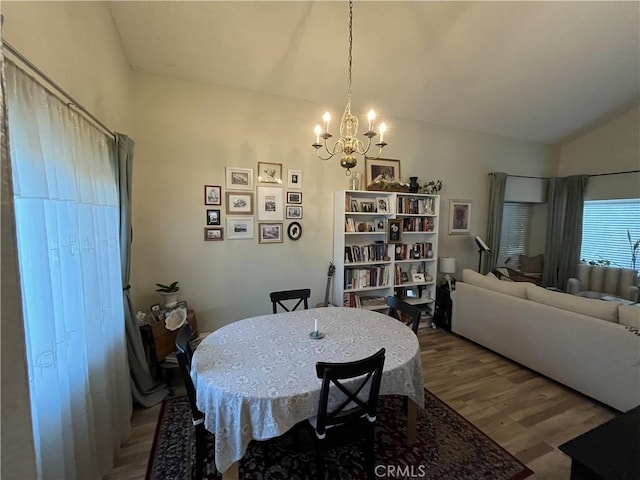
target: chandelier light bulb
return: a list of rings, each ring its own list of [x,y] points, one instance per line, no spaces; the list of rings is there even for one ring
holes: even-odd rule
[[[319,144],[320,140],[320,136],[322,132],[322,128],[319,124],[317,125],[316,125],[314,129],[314,133],[316,134],[316,143]]]
[[[328,132],[329,128],[329,124],[330,122],[331,116],[329,112],[325,112],[323,116],[323,120],[325,127],[325,132]]]
[[[387,128],[385,123],[383,122],[382,122],[379,127],[380,133],[380,142],[383,142],[384,140],[384,133],[386,132]]]
[[[376,117],[375,111],[372,108],[368,113],[368,120],[369,122],[368,131],[373,131],[373,123]]]

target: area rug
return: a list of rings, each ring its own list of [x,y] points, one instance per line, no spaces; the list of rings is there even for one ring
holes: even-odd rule
[[[534,473],[425,388],[425,410],[418,409],[417,442],[412,448],[406,445],[406,417],[403,412],[403,396],[380,396],[376,435],[376,477],[382,479],[477,480],[521,480]],[[166,399],[162,406],[147,470],[146,480],[191,480],[195,465],[195,432],[191,424],[190,409],[187,396]],[[294,441],[291,434],[264,442],[252,442],[240,463],[239,472],[241,479],[298,480],[315,478],[315,455],[311,445],[298,435]],[[355,445],[330,450],[325,459],[325,468],[330,480],[360,480],[366,477],[363,467],[365,463],[362,449]],[[215,470],[213,444],[208,445],[208,458],[203,479],[218,480],[222,476]]]

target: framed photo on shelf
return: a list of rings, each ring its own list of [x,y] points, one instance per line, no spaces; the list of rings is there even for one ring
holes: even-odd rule
[[[290,223],[287,229],[287,233],[290,240],[296,241],[301,237],[302,233],[302,228],[299,222],[293,222],[291,223]]]
[[[283,243],[283,234],[282,236],[283,224],[281,223],[259,223],[259,243],[263,244],[266,243]]]
[[[222,227],[204,227],[204,241],[220,241],[224,240],[224,235]]]
[[[206,214],[206,224],[209,225],[220,225],[220,209],[207,209]]]
[[[375,202],[371,201],[361,201],[359,206],[360,212],[367,213],[373,213],[375,210]]]
[[[417,273],[413,273],[412,276],[412,283],[425,283],[425,277],[424,273],[419,272]]]
[[[385,230],[385,218],[376,218],[374,221],[374,231],[379,232],[384,232]]]
[[[232,192],[226,191],[226,214],[240,214],[253,215],[253,192]]]
[[[388,198],[384,197],[377,197],[376,200],[376,204],[377,212],[380,213],[389,213],[389,211]]]
[[[288,178],[287,187],[291,188],[302,189],[302,170],[288,170]]]
[[[286,209],[286,218],[289,219],[302,219],[303,206],[287,206]]]
[[[359,212],[359,205],[357,200],[355,199],[351,199],[350,202],[350,212]]]
[[[472,200],[450,200],[449,223],[449,234],[469,234],[471,230],[471,216]]]
[[[388,243],[401,243],[402,220],[398,219],[388,219]]]
[[[302,192],[287,192],[287,203],[290,204],[302,204]]]
[[[282,184],[282,164],[276,163],[258,162],[258,183],[271,183]]]
[[[253,168],[225,167],[226,173],[226,188],[229,190],[253,190]]]
[[[257,212],[258,220],[283,220],[283,189],[276,187],[257,187]]]
[[[400,174],[400,160],[386,159],[375,159],[366,157],[365,160],[366,186],[374,181],[379,180],[383,180],[391,182],[400,182],[401,177]]]
[[[221,205],[221,186],[211,185],[204,185],[204,205]]]
[[[236,239],[254,239],[254,216],[249,217],[227,217],[226,221],[227,223],[227,240]]]

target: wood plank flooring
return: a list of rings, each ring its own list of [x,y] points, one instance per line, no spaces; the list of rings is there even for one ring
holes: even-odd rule
[[[570,459],[557,449],[558,445],[603,423],[615,416],[616,411],[458,336],[444,331],[421,328],[419,334],[422,355],[424,383],[427,388],[535,472],[531,479],[544,480],[570,480]],[[132,421],[132,436],[123,446],[108,480],[136,480],[144,478],[160,406],[147,409],[135,409]]]

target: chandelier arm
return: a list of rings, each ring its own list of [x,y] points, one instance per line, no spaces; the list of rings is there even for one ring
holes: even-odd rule
[[[329,156],[325,158],[326,157],[321,156],[319,149],[317,149],[316,152],[317,157],[322,160],[325,161],[330,160],[332,157],[333,159],[334,154],[330,154]]]

